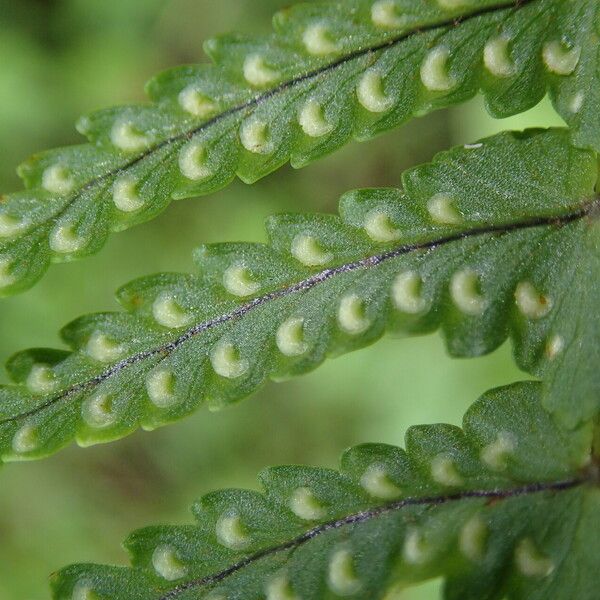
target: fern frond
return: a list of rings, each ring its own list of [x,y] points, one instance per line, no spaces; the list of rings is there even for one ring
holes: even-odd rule
[[[591,600],[596,598],[600,577],[596,567],[600,535],[600,500],[591,459],[592,429],[587,425],[574,431],[559,427],[539,403],[540,385],[535,383],[521,383],[487,393],[466,413],[462,429],[449,425],[417,426],[407,431],[406,450],[386,445],[364,445],[348,450],[343,457],[341,471],[294,466],[266,469],[259,478],[265,492],[225,490],[207,495],[194,506],[195,525],[150,527],[131,534],[125,545],[132,557],[132,569],[78,564],[59,572],[53,579],[54,599],[141,600],[218,599],[316,600],[341,596],[369,600],[383,598],[388,590],[440,575],[446,578],[445,597],[452,600],[513,599]]]
[[[0,211],[0,294],[12,294],[31,286],[52,262],[71,260],[97,252],[110,231],[121,230],[156,216],[173,199],[208,193],[226,185],[235,175],[251,183],[290,160],[297,168],[345,144],[350,138],[367,139],[424,112],[466,100],[482,89],[492,115],[503,117],[532,107],[549,89],[557,109],[571,127],[576,144],[600,150],[599,90],[597,41],[600,13],[596,0],[478,0],[404,3],[397,0],[346,0],[342,2],[303,4],[279,13],[274,19],[275,33],[263,39],[232,35],[210,40],[205,48],[215,65],[185,66],[161,74],[147,85],[152,104],[111,108],[82,118],[77,127],[91,143],[37,154],[18,169],[27,190],[4,197]]]
[[[288,214],[271,218],[267,225],[271,244],[224,243],[202,247],[195,254],[200,275],[159,274],[131,282],[117,296],[128,312],[87,315],[64,328],[61,335],[73,351],[33,350],[17,354],[7,366],[16,385],[0,387],[0,456],[5,460],[43,457],[74,438],[83,445],[118,439],[140,426],[148,430],[184,417],[205,402],[215,409],[252,393],[268,377],[279,379],[311,371],[327,357],[369,345],[388,331],[413,334],[430,332],[442,326],[452,356],[477,356],[494,350],[512,333],[519,365],[535,374],[543,374],[547,385],[544,402],[572,426],[598,412],[600,322],[595,311],[600,269],[596,154],[571,147],[566,130],[498,134],[475,145],[442,153],[431,163],[410,170],[403,176],[404,190],[388,189],[351,192],[341,200],[341,216]]]

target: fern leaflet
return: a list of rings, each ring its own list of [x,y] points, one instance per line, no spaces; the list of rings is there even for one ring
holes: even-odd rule
[[[265,493],[232,489],[208,494],[193,507],[196,525],[152,527],[133,533],[125,544],[132,557],[133,569],[81,564],[69,567],[53,577],[54,600],[177,600],[181,599],[312,600],[339,596],[373,600],[416,581],[439,576],[446,577],[445,596],[448,600],[472,600],[509,598],[513,600],[591,600],[597,597],[599,537],[597,472],[591,461],[592,429],[588,424],[574,431],[559,427],[540,405],[540,385],[535,383],[521,383],[487,393],[466,414],[462,428],[446,425],[412,427],[406,435],[406,451],[390,446],[371,444],[350,449],[343,457],[341,472],[296,466],[267,469],[260,477]]]
[[[208,41],[206,51],[216,64],[180,67],[161,74],[147,85],[152,104],[112,108],[81,118],[77,129],[88,137],[90,144],[48,151],[34,156],[18,169],[27,190],[4,196],[0,212],[0,294],[12,294],[32,286],[51,262],[72,260],[98,251],[109,232],[121,230],[156,216],[173,199],[208,193],[228,183],[236,174],[246,182],[255,181],[290,160],[297,168],[345,144],[351,138],[366,139],[427,111],[463,101],[482,89],[492,114],[499,117],[523,111],[537,103],[549,89],[557,109],[571,127],[576,145],[600,149],[599,86],[597,45],[600,11],[596,0],[476,0],[402,3],[398,0],[347,0],[340,2],[303,4],[281,12],[274,18],[275,33],[263,39],[232,35]]]
[[[341,215],[282,215],[268,220],[270,245],[231,243],[204,246],[195,253],[200,275],[159,274],[134,281],[119,291],[118,298],[129,312],[93,314],[65,326],[61,334],[73,352],[37,348],[15,355],[7,367],[16,385],[0,387],[0,455],[5,461],[43,457],[75,438],[82,446],[117,439],[141,426],[149,430],[181,418],[205,402],[214,408],[236,401],[254,391],[268,376],[278,379],[311,371],[328,356],[350,351],[374,342],[386,331],[425,333],[442,326],[452,356],[476,356],[496,349],[511,332],[521,367],[545,377],[544,403],[572,426],[597,413],[600,322],[593,308],[597,299],[600,268],[596,154],[571,147],[564,129],[501,134],[471,146],[442,153],[431,163],[409,170],[403,177],[404,189],[364,190],[348,194],[341,200]]]

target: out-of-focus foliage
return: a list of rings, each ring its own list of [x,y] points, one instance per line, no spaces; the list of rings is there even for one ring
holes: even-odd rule
[[[45,462],[4,467],[0,481],[0,600],[46,600],[49,594],[46,574],[66,564],[84,560],[122,564],[126,557],[114,545],[132,529],[153,522],[187,522],[186,507],[193,498],[221,486],[255,486],[255,473],[269,463],[301,463],[334,466],[342,449],[370,439],[400,445],[408,424],[437,421],[457,423],[471,400],[487,389],[518,378],[507,346],[489,357],[466,362],[447,359],[441,340],[432,336],[407,343],[384,339],[377,346],[334,361],[304,379],[264,388],[255,398],[231,411],[201,413],[176,426],[147,435],[139,433],[120,444],[66,452]],[[233,0],[0,0],[0,190],[16,189],[18,182],[13,166],[41,148],[76,142],[73,124],[79,115],[105,105],[141,100],[143,81],[171,64],[196,62],[201,55],[201,41],[218,31],[268,32],[270,15],[289,4],[286,0],[247,2]],[[84,262],[55,268],[36,288],[16,298],[4,299],[0,306],[0,363],[15,350],[35,345],[56,346],[58,327],[82,313],[110,308],[114,289],[143,273],[190,270],[190,250],[197,241],[263,240],[263,221],[270,213],[294,210],[334,211],[340,194],[352,187],[396,185],[402,170],[430,159],[437,151],[505,129],[561,124],[547,103],[506,123],[486,117],[481,98],[455,111],[433,114],[365,146],[356,145],[293,175],[287,168],[251,188],[239,183],[202,201],[175,204],[167,214],[122,236],[114,236],[103,253]],[[437,598],[436,586],[402,592],[402,600],[431,600]]]

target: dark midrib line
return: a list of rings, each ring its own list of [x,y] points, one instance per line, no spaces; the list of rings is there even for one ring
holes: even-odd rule
[[[492,234],[505,235],[515,231],[540,227],[562,227],[576,221],[597,210],[600,203],[600,195],[568,213],[558,216],[542,216],[510,223],[478,227],[448,235],[434,240],[400,246],[381,254],[374,255],[322,271],[306,279],[256,298],[227,313],[195,325],[173,340],[153,349],[135,354],[113,365],[97,376],[84,382],[73,385],[40,405],[17,415],[0,419],[0,426],[32,416],[74,394],[93,388],[128,367],[150,358],[162,355],[166,357],[190,339],[221,324],[241,318],[254,309],[271,301],[309,290],[339,275],[362,269],[369,269],[394,258],[421,250],[431,250],[444,245],[473,237]]]
[[[119,175],[166,146],[188,139],[233,115],[255,107],[274,96],[306,81],[320,76],[334,70],[338,67],[366,55],[390,48],[414,36],[434,30],[452,26],[458,26],[475,18],[499,11],[512,8],[519,9],[526,5],[540,0],[513,0],[489,6],[465,15],[430,24],[407,31],[401,35],[376,45],[359,49],[319,68],[287,81],[239,105],[229,108],[211,119],[192,129],[167,138],[148,149],[122,166],[116,168],[87,182],[74,193],[55,217],[62,215],[72,203],[84,193],[106,180]]]
[[[491,490],[469,490],[443,496],[434,496],[418,498],[407,498],[344,517],[340,519],[322,524],[293,539],[276,546],[263,549],[243,559],[220,572],[181,584],[160,597],[158,600],[169,600],[191,589],[216,584],[255,562],[281,552],[297,548],[325,533],[345,526],[363,523],[377,517],[412,506],[439,506],[447,503],[471,499],[503,500],[536,493],[547,492],[559,492],[574,488],[588,481],[585,477],[561,481],[545,483],[534,483],[516,488]]]

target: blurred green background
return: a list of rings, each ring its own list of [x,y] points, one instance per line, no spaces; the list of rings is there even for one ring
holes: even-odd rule
[[[281,384],[270,384],[238,406],[216,414],[203,410],[179,424],[149,434],[141,432],[119,443],[82,450],[74,446],[43,462],[4,466],[0,474],[0,600],[41,600],[49,598],[48,574],[70,562],[89,561],[121,563],[127,561],[119,542],[134,528],[157,522],[189,523],[188,507],[196,497],[219,486],[254,487],[256,472],[268,464],[307,463],[333,467],[344,448],[367,440],[400,444],[410,424],[441,421],[459,424],[464,410],[485,390],[521,377],[512,363],[508,343],[492,355],[472,361],[449,360],[439,335],[410,340],[385,339],[370,348],[329,362],[308,377]],[[202,60],[202,41],[214,34],[233,29],[249,32],[268,32],[271,14],[290,0],[0,0],[0,193],[19,188],[15,167],[32,153],[48,147],[81,141],[72,125],[80,114],[112,104],[143,100],[143,84],[151,75],[172,65]],[[0,302],[0,361],[24,347],[58,345],[58,328],[82,313],[117,308],[111,294],[125,281],[157,271],[191,270],[191,248],[203,242],[234,240],[263,240],[262,221],[270,213],[290,210],[334,211],[340,193],[355,187],[397,184],[402,169],[430,159],[437,151],[508,128],[561,123],[546,101],[526,114],[500,123],[487,117],[480,98],[462,107],[430,115],[366,145],[355,144],[299,172],[288,167],[251,187],[238,182],[210,197],[176,203],[152,222],[113,237],[99,255],[79,263],[55,266],[32,291]],[[404,591],[404,600],[432,600],[439,597],[439,581]]]

